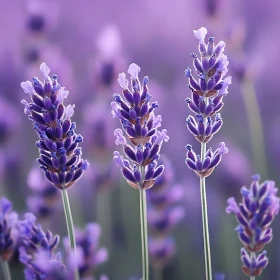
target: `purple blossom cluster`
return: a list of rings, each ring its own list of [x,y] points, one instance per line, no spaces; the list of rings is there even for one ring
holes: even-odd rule
[[[57,276],[61,274],[62,275],[67,272],[65,270],[61,271],[61,268],[64,267],[61,261],[60,253],[54,253],[57,247],[60,239],[58,235],[53,235],[50,231],[44,232],[40,225],[36,223],[36,217],[30,213],[26,213],[23,221],[19,221],[19,228],[21,239],[21,245],[19,248],[19,259],[26,267],[24,272],[26,280],[38,279],[43,280],[48,276],[48,279],[59,279],[50,277],[52,275]]]
[[[193,64],[198,80],[195,79],[189,68],[184,72],[189,80],[189,87],[192,92],[192,97],[186,99],[189,109],[194,113],[196,117],[188,116],[186,120],[187,127],[199,142],[206,143],[219,131],[223,123],[221,116],[219,112],[224,105],[223,98],[228,92],[228,87],[231,83],[231,77],[224,77],[228,71],[227,67],[229,63],[226,56],[223,52],[226,44],[221,40],[215,47],[214,41],[214,37],[209,37],[207,46],[204,41],[208,30],[204,27],[194,31],[195,36],[199,41],[198,49],[200,54],[200,60],[196,53],[190,54],[193,59]],[[200,177],[206,177],[210,175],[221,160],[223,154],[229,152],[223,141],[217,150],[213,152],[211,148],[207,150],[206,155],[196,155],[193,151],[191,145],[186,145],[187,153],[186,164],[191,169]]]
[[[171,234],[172,229],[181,221],[185,214],[184,208],[180,204],[184,198],[184,193],[182,187],[173,183],[174,179],[174,173],[170,162],[165,157],[161,160],[165,167],[165,171],[163,175],[157,178],[153,187],[147,191],[148,213],[148,222],[150,230],[149,247],[151,257],[155,267],[162,269],[171,261],[176,251],[176,246],[175,241]]]
[[[18,214],[12,210],[13,205],[12,204],[9,200],[4,197],[0,198],[0,261],[9,261],[13,255],[17,245],[18,241],[18,231],[17,227],[18,219]]]
[[[118,81],[124,92],[122,92],[124,99],[118,94],[114,94],[115,101],[111,103],[113,117],[118,117],[122,125],[122,129],[116,129],[114,133],[116,137],[116,145],[122,145],[124,153],[129,160],[125,160],[116,150],[114,153],[114,159],[117,165],[121,168],[123,176],[125,177],[129,185],[137,189],[140,188],[147,189],[152,187],[155,182],[156,178],[162,174],[164,169],[163,165],[157,166],[157,161],[159,157],[159,153],[163,142],[167,142],[169,138],[166,129],[159,131],[158,129],[161,125],[161,115],[154,115],[154,111],[158,106],[158,102],[149,103],[152,97],[149,93],[147,84],[149,80],[147,76],[144,77],[142,86],[139,80],[138,75],[141,69],[137,64],[133,63],[129,67],[128,72],[131,77],[131,91],[129,88],[129,83],[124,73],[119,74]],[[142,175],[138,167],[143,167],[144,171]],[[132,161],[133,165],[128,161]]]
[[[279,211],[280,205],[280,199],[277,195],[278,190],[275,186],[275,181],[265,181],[260,184],[260,179],[259,175],[254,175],[250,188],[243,187],[241,188],[242,202],[238,204],[237,203],[234,198],[228,198],[228,206],[225,211],[228,213],[234,213],[239,224],[236,229],[240,240],[244,246],[241,250],[242,269],[245,274],[252,277],[260,275],[265,267],[268,265],[268,259],[266,255],[266,251],[264,251],[257,256],[256,253],[262,250],[266,244],[268,244],[272,239],[272,228],[270,227],[272,222]]]
[[[0,261],[9,261],[14,254],[18,256],[20,261],[25,267],[24,274],[25,280],[74,280],[73,275],[74,269],[77,265],[79,269],[81,280],[98,279],[91,277],[98,266],[107,260],[108,254],[106,248],[99,248],[99,241],[101,233],[100,225],[94,223],[88,224],[85,231],[77,230],[76,232],[77,252],[71,252],[67,238],[64,241],[67,255],[64,259],[69,265],[67,269],[64,264],[61,252],[57,252],[60,238],[57,234],[55,235],[49,230],[45,231],[37,221],[35,216],[31,213],[26,213],[23,220],[18,220],[18,214],[12,211],[12,205],[10,201],[4,197],[0,199]],[[99,279],[108,279],[105,275]]]
[[[89,223],[84,231],[77,229],[75,230],[77,250],[75,256],[75,262],[78,268],[81,279],[94,280],[93,276],[91,276],[95,274],[97,267],[107,261],[108,257],[108,251],[104,248],[99,248],[99,242],[101,233],[101,229],[98,223]],[[69,246],[69,242],[68,238],[64,238],[64,246],[69,255],[73,260],[73,256],[71,256],[71,251]],[[71,262],[70,258],[68,262]]]
[[[29,117],[40,139],[36,142],[40,155],[38,159],[40,166],[44,171],[46,177],[53,185],[59,189],[68,188],[74,184],[82,175],[88,166],[88,162],[82,159],[82,151],[78,144],[83,141],[83,136],[75,134],[76,123],[71,121],[74,111],[75,105],[69,105],[65,107],[63,103],[64,99],[68,96],[68,91],[58,83],[57,75],[53,74],[52,78],[49,77],[50,69],[45,63],[41,63],[40,69],[44,77],[44,84],[37,77],[33,78],[33,82],[27,81],[20,84],[25,93],[29,94],[31,101],[30,103],[23,99],[24,111]]]
[[[0,97],[0,165],[1,193],[11,195],[15,200],[26,199],[29,212],[20,220],[10,201],[0,197],[0,259],[5,280],[11,278],[7,272],[10,264],[14,275],[14,262],[18,257],[24,268],[24,280],[98,280],[109,280],[106,276],[99,277],[99,268],[108,258],[109,252],[99,244],[101,238],[109,242],[109,249],[116,249],[109,234],[112,228],[115,239],[123,239],[126,246],[123,252],[110,254],[112,260],[108,273],[114,272],[113,278],[122,279],[133,273],[140,279],[139,271],[129,271],[140,265],[130,261],[128,266],[123,262],[135,241],[121,235],[126,231],[125,226],[135,228],[134,217],[120,218],[123,214],[122,202],[136,208],[129,192],[121,194],[117,188],[111,194],[100,197],[98,190],[105,187],[117,186],[120,182],[111,165],[116,163],[129,185],[140,191],[140,212],[142,251],[142,280],[148,280],[150,264],[147,255],[148,249],[156,272],[152,279],[187,278],[196,279],[194,271],[201,268],[202,256],[198,250],[189,265],[181,261],[162,272],[174,257],[178,246],[171,232],[187,214],[181,204],[186,194],[194,211],[199,200],[188,189],[184,190],[174,183],[173,169],[167,158],[160,157],[162,144],[170,139],[166,130],[161,128],[161,116],[156,114],[158,103],[151,97],[152,85],[147,77],[140,81],[140,67],[133,62],[128,68],[129,78],[123,73],[114,78],[123,66],[122,50],[141,60],[159,78],[161,97],[153,90],[153,98],[168,102],[165,112],[170,114],[169,122],[175,142],[170,146],[169,154],[179,168],[180,140],[185,135],[172,120],[180,117],[180,104],[176,100],[181,92],[175,78],[182,67],[175,61],[184,55],[181,30],[182,22],[187,17],[193,24],[206,12],[204,20],[210,24],[217,20],[214,33],[226,36],[230,32],[227,42],[234,70],[239,81],[234,90],[244,93],[245,108],[239,107],[241,94],[231,96],[232,124],[224,128],[237,136],[242,138],[245,148],[251,147],[254,157],[258,158],[256,151],[264,151],[262,127],[253,111],[257,103],[266,114],[264,120],[270,123],[276,107],[271,101],[278,84],[276,79],[265,79],[272,74],[266,67],[277,68],[274,55],[276,50],[275,28],[257,28],[258,13],[270,15],[262,21],[267,27],[279,18],[277,11],[278,5],[263,5],[262,1],[232,1],[202,0],[200,8],[190,1],[180,1],[171,14],[172,3],[162,3],[157,0],[139,2],[137,13],[133,5],[125,7],[131,12],[117,20],[120,30],[114,25],[107,25],[105,15],[114,21],[123,7],[115,2],[109,10],[105,1],[91,9],[89,5],[80,5],[80,1],[25,0],[25,17],[20,14],[20,10],[6,1],[2,10],[12,11],[12,16],[4,11],[1,15],[3,21],[13,17],[0,52],[6,62],[0,62],[0,80],[1,94],[11,98],[19,75],[34,76],[41,61],[46,61],[57,75],[50,75],[50,68],[43,62],[40,67],[43,77],[21,83],[21,87],[31,98],[21,102],[39,138],[37,142],[40,168],[31,170],[27,183],[33,194],[23,196],[24,188],[17,188],[23,183],[21,171],[23,165],[14,143],[18,145],[23,160],[27,162],[31,153],[25,148],[27,139],[13,136],[18,119],[4,99]],[[198,41],[198,53],[191,53],[193,68],[185,71],[191,93],[186,102],[192,113],[186,119],[187,128],[201,146],[200,154],[190,144],[186,145],[186,164],[200,179],[203,235],[206,279],[225,280],[224,273],[212,274],[205,178],[211,174],[230,148],[232,156],[223,167],[227,172],[221,176],[212,178],[211,184],[228,187],[211,190],[216,202],[233,189],[234,181],[243,182],[248,172],[247,153],[232,149],[225,137],[215,150],[206,146],[224,125],[221,113],[231,80],[227,75],[229,62],[224,52],[225,42],[215,42],[214,36],[206,39],[207,30],[203,27],[193,32]],[[233,197],[228,199],[227,213],[234,213],[238,223],[236,231],[242,244],[241,259],[243,272],[253,280],[267,267],[269,261],[264,247],[273,239],[271,224],[279,211],[279,198],[273,181],[260,182],[260,177],[254,174],[251,186],[241,188],[242,201],[238,204]],[[108,222],[107,231],[103,237],[100,226],[91,222],[82,229],[74,228],[67,191],[81,178],[88,166],[79,143],[83,142],[82,134],[87,140],[87,157],[91,157],[92,167],[87,174],[86,189],[72,194],[77,196],[72,210],[86,212],[74,214],[78,218],[96,208],[98,219]],[[53,223],[61,219],[56,210],[63,205],[58,198],[61,189],[68,234],[59,253],[59,236],[46,229],[46,218]],[[69,92],[57,82],[61,81],[71,89],[76,86],[78,94],[71,96],[74,103],[81,104],[83,129],[81,135],[76,133],[76,125],[72,119],[75,105],[64,105]],[[116,80],[122,88],[122,94],[115,93],[111,105],[113,118],[108,118],[108,99],[115,90]],[[57,29],[49,29],[56,22],[52,18],[58,6],[67,3],[60,13]],[[184,235],[188,244],[197,226],[192,224]],[[261,164],[258,172],[266,173],[265,156],[259,156]],[[248,126],[233,126],[243,121],[244,113],[248,113]],[[211,214],[216,213],[219,204],[214,206],[210,196]],[[257,93],[263,89],[271,95],[268,99]],[[186,174],[177,168],[176,181]],[[262,82],[253,88],[258,75],[262,75]],[[100,18],[105,27],[98,37]],[[114,141],[123,150],[113,152]],[[218,248],[214,248],[212,254],[216,264]],[[237,58],[246,58],[239,64],[234,62],[234,53]],[[157,21],[165,22],[166,28],[158,28]],[[249,128],[252,144],[245,140]],[[235,20],[244,7],[244,18]],[[115,130],[115,119],[120,120],[121,126]],[[135,20],[138,12],[145,20]],[[184,251],[182,259],[193,252]],[[278,125],[273,139],[278,139]],[[256,15],[249,11],[252,4]],[[279,146],[270,149],[274,154]],[[77,75],[72,79],[72,68]],[[71,81],[65,84],[65,76]],[[271,268],[271,277],[276,272]],[[14,166],[18,162],[19,172]],[[77,20],[72,22],[73,13]],[[164,46],[158,52],[158,45]],[[2,169],[6,172],[2,179]],[[16,30],[22,24],[22,30]]]

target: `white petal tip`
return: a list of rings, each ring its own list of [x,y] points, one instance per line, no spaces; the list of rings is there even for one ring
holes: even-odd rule
[[[42,73],[45,79],[47,79],[49,75],[50,71],[50,69],[46,64],[44,61],[40,66],[40,70]]]
[[[128,72],[131,76],[132,79],[138,79],[138,75],[141,70],[141,69],[136,63],[132,63],[132,65],[131,63],[128,69]]]
[[[193,30],[194,34],[194,35],[198,40],[199,38],[200,43],[204,43],[204,40],[207,33],[207,29],[205,27],[201,27],[201,28],[197,30]]]

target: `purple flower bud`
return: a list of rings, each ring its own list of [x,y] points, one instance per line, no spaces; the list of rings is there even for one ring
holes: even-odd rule
[[[277,190],[274,186],[273,181],[270,185],[270,192],[262,192],[261,198],[258,195],[262,189],[266,189],[267,181],[259,185],[260,176],[253,176],[253,181],[249,189],[243,187],[241,191],[243,198],[242,202],[238,207],[233,197],[228,200],[229,205],[226,209],[227,213],[234,212],[239,223],[240,223],[238,233],[240,240],[248,251],[253,252],[250,257],[243,247],[241,253],[241,259],[243,263],[243,267],[242,268],[243,272],[249,276],[259,276],[264,268],[267,266],[268,262],[265,251],[256,257],[256,252],[260,251],[268,243],[272,240],[272,229],[269,227],[279,210],[280,199],[276,195]]]

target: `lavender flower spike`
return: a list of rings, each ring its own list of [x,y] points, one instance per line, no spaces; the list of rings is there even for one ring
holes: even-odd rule
[[[146,190],[154,185],[155,181],[164,171],[164,165],[157,166],[157,162],[163,142],[167,142],[169,138],[165,129],[159,131],[158,129],[161,125],[161,116],[155,116],[154,111],[158,106],[158,102],[150,102],[152,97],[149,93],[148,86],[149,77],[144,77],[142,85],[138,76],[141,69],[137,64],[133,63],[129,67],[128,72],[131,77],[131,89],[124,73],[119,74],[118,81],[123,90],[122,95],[118,94],[113,94],[115,101],[111,103],[113,117],[119,118],[123,129],[116,129],[114,133],[116,137],[116,144],[123,146],[123,151],[127,159],[124,159],[117,150],[114,153],[114,160],[121,169],[123,175],[130,186],[140,191],[140,216],[141,226],[142,248],[143,273],[142,280],[148,280],[149,275],[148,266],[148,250],[147,229]]]
[[[198,77],[197,80],[192,74],[191,69],[187,68],[185,74],[189,81],[189,87],[192,93],[190,98],[185,99],[189,108],[196,116],[189,115],[186,120],[186,124],[188,129],[201,144],[201,153],[197,154],[193,151],[191,145],[187,144],[186,165],[200,177],[200,185],[203,225],[204,249],[205,260],[206,280],[212,280],[210,245],[207,212],[206,187],[205,178],[211,174],[216,166],[220,163],[222,156],[229,151],[224,142],[221,142],[219,148],[214,152],[210,149],[206,150],[206,145],[221,128],[223,123],[220,111],[224,105],[223,98],[228,92],[228,87],[231,83],[231,77],[224,77],[228,71],[227,67],[229,63],[226,56],[223,53],[226,44],[221,40],[215,47],[214,41],[214,37],[209,37],[206,45],[205,38],[207,34],[207,30],[204,26],[199,29],[193,31],[195,36],[199,41],[198,49],[200,54],[200,59],[196,53],[191,53],[194,69]]]
[[[75,238],[72,217],[67,189],[76,183],[88,166],[88,162],[82,159],[82,151],[78,144],[83,141],[83,136],[75,134],[76,124],[70,120],[74,113],[74,109],[75,105],[69,105],[65,107],[63,103],[69,92],[58,83],[58,77],[54,74],[51,79],[49,76],[50,69],[45,63],[41,63],[40,68],[44,78],[44,82],[41,82],[37,77],[33,78],[32,84],[30,81],[22,82],[21,86],[24,91],[29,94],[31,101],[29,104],[26,100],[22,100],[22,103],[25,107],[24,111],[29,117],[39,137],[39,141],[36,142],[36,145],[39,149],[39,156],[38,161],[45,174],[46,178],[57,188],[61,190],[69,238],[71,243],[71,249],[75,252]],[[79,278],[76,272],[76,279],[80,279]]]
[[[228,213],[234,213],[239,224],[236,229],[241,242],[245,248],[241,248],[241,253],[242,269],[245,274],[251,277],[259,276],[264,268],[268,265],[268,259],[266,256],[266,251],[264,251],[257,256],[256,253],[262,250],[266,244],[268,244],[272,239],[272,229],[270,226],[275,217],[278,213],[280,208],[280,198],[276,196],[278,190],[275,186],[274,181],[266,181],[261,184],[259,183],[260,179],[259,175],[253,175],[253,181],[249,189],[245,187],[241,187],[242,203],[237,204],[234,198],[228,198],[228,206],[225,211]]]
[[[39,137],[39,141],[36,142],[40,155],[38,159],[40,166],[44,171],[46,177],[54,186],[60,189],[68,188],[74,184],[82,175],[88,166],[88,162],[81,158],[82,150],[77,145],[84,140],[82,136],[75,133],[76,126],[75,122],[71,122],[71,118],[74,113],[74,105],[64,106],[63,102],[69,93],[58,83],[57,75],[53,75],[51,80],[49,76],[50,70],[46,64],[42,62],[40,69],[44,77],[44,84],[37,77],[33,78],[33,82],[27,81],[21,83],[22,89],[29,94],[31,101],[29,104],[26,100],[21,100],[25,107],[25,111],[28,115],[30,120],[33,122],[33,126]]]

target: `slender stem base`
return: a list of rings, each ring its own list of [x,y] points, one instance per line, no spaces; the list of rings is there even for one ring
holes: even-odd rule
[[[149,278],[149,271],[148,252],[148,243],[147,224],[147,215],[146,196],[146,190],[141,188],[139,189],[140,193],[140,214],[141,230],[142,250],[142,280],[148,280]]]
[[[74,252],[76,251],[76,245],[74,228],[72,216],[71,211],[70,204],[67,191],[66,189],[62,189],[62,197],[64,210],[67,228],[70,245],[71,251]],[[79,269],[75,268],[75,280],[79,280],[80,279],[79,276],[78,270]]]
[[[210,244],[209,235],[208,222],[207,205],[206,186],[205,181],[205,177],[201,178],[200,179],[200,192],[201,198],[202,216],[203,232],[204,248],[205,268],[206,276],[206,280],[212,280],[211,261]],[[206,150],[206,143],[201,143],[201,160],[204,161]]]
[[[9,263],[6,261],[1,261],[1,265],[3,273],[4,279],[5,280],[9,280],[13,279],[11,277],[9,266]]]
[[[253,258],[255,258],[255,252],[251,252],[250,256],[252,261]],[[255,280],[255,276],[250,276],[250,280]]]

